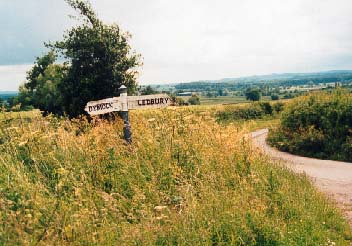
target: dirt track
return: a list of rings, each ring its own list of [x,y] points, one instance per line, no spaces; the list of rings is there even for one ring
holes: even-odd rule
[[[346,216],[352,228],[352,163],[342,162],[327,160],[322,160],[292,155],[292,154],[281,152],[269,146],[266,142],[268,131],[268,129],[263,129],[252,133],[253,143],[274,159],[284,161],[287,166],[296,172],[300,173],[304,172],[309,176],[317,187],[322,191],[326,193],[331,197],[336,200],[338,205]]]

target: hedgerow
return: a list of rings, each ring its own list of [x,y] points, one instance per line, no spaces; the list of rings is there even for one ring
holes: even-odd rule
[[[352,161],[352,93],[341,89],[330,92],[315,92],[308,95],[300,97],[291,101],[282,114],[281,123],[280,127],[270,132],[268,140],[272,145],[282,150],[297,154],[326,159],[342,160],[347,161]]]
[[[250,120],[261,119],[271,117],[275,113],[280,113],[283,109],[283,103],[279,102],[271,104],[268,102],[254,102],[256,103],[247,104],[240,107],[236,107],[230,106],[216,113],[216,117],[219,122],[227,121]]]

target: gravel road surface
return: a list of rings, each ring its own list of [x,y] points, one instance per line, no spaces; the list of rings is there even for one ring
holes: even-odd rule
[[[268,134],[268,129],[263,129],[252,133],[251,136],[255,145],[261,149],[273,159],[282,161],[291,169],[298,173],[306,173],[311,178],[313,182],[319,189],[327,194],[335,200],[347,218],[352,227],[352,163],[343,162],[310,158],[298,156],[283,152],[281,152],[271,147],[265,142]]]

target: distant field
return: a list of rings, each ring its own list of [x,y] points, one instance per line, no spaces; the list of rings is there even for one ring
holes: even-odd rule
[[[30,118],[40,117],[41,115],[39,110],[31,110],[33,111],[29,111],[13,112],[0,112],[0,120],[4,120],[8,119],[9,120],[13,119]]]
[[[212,98],[201,96],[200,99],[201,105],[208,105],[227,104],[232,104],[245,103],[250,102],[243,96],[226,96],[212,97]],[[179,98],[181,98],[185,101],[187,102],[187,100],[191,97],[187,96],[183,96]],[[262,101],[270,101],[270,97],[265,97],[262,97]]]

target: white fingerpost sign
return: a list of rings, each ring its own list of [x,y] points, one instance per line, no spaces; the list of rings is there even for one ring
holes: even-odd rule
[[[120,102],[118,97],[113,97],[115,98],[109,98],[101,100],[88,102],[85,108],[85,111],[89,114],[93,116],[96,115],[104,114],[116,111],[121,111],[122,109],[122,103]]]
[[[138,109],[153,109],[164,108],[172,104],[172,99],[166,94],[162,94],[139,96],[127,96],[127,87],[123,85],[119,88],[120,92],[120,97],[116,97],[104,99],[96,101],[91,101],[86,104],[85,110],[88,114],[94,116],[107,113],[119,111],[124,121],[124,136],[127,143],[130,144],[132,140],[131,128],[129,122],[128,111]]]
[[[136,96],[129,96],[128,99],[128,108],[129,110],[138,109],[151,109],[164,108],[171,105],[172,101],[170,97],[166,94],[156,94],[156,95]]]

